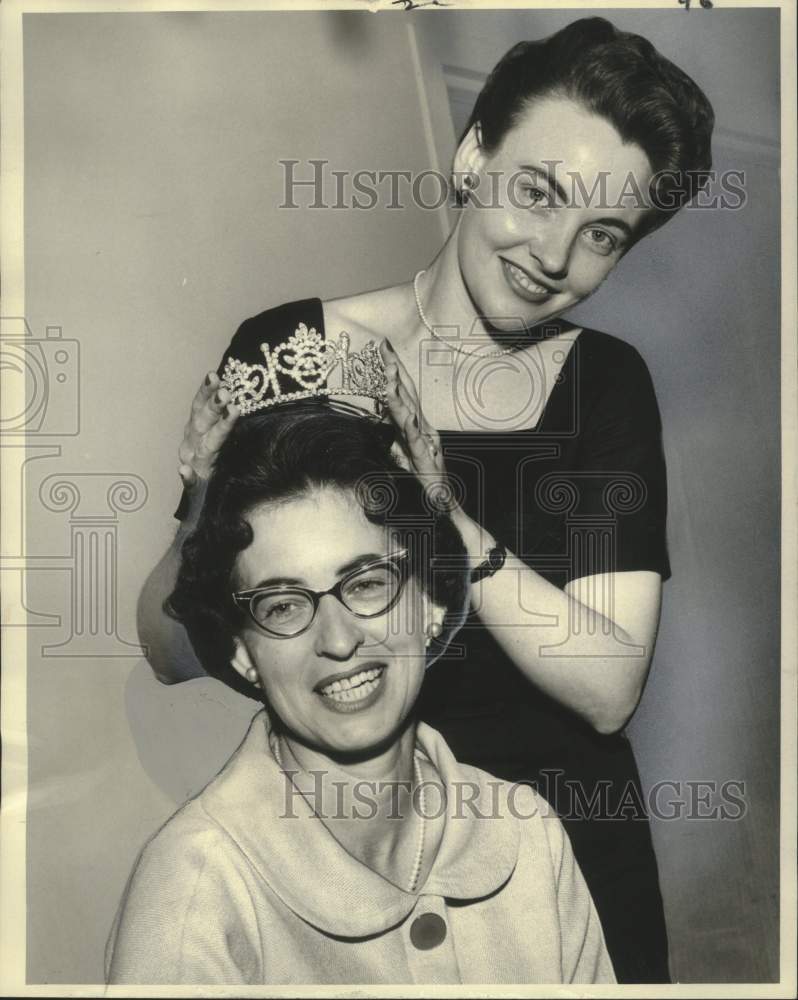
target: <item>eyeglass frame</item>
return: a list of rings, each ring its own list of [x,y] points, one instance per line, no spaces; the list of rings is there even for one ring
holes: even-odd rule
[[[310,629],[316,618],[321,599],[325,596],[334,596],[346,611],[360,619],[372,619],[388,613],[400,599],[409,575],[406,561],[409,555],[409,549],[405,548],[393,553],[367,562],[343,577],[329,589],[321,591],[294,585],[282,587],[274,585],[236,592],[231,595],[233,601],[239,609],[245,611],[255,626],[271,637],[278,639],[290,639],[298,637]],[[399,573],[399,585],[396,593],[387,606],[379,611],[369,614],[361,614],[352,610],[342,598],[341,591],[348,581],[361,574],[386,563],[393,565]],[[298,631],[290,634],[283,634],[275,632],[258,622],[253,611],[253,602],[262,595],[269,593],[303,594],[308,598],[312,606],[312,613],[308,624]]]

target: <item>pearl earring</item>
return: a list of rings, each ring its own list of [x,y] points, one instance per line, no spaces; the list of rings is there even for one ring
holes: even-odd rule
[[[440,623],[433,621],[428,624],[425,630],[427,636],[426,645],[429,646],[433,638],[438,638],[442,631],[442,626]]]
[[[259,677],[256,668],[252,667],[248,667],[245,674],[247,680],[256,687],[259,687],[260,685]]]
[[[473,173],[469,173],[462,176],[462,180],[458,186],[457,181],[457,175],[453,175],[453,182],[458,194],[463,201],[467,201],[471,193],[471,189],[475,187],[476,183],[476,177]]]
[[[464,175],[463,182],[463,197],[468,198],[472,189],[476,187],[477,180],[476,176],[472,173]]]

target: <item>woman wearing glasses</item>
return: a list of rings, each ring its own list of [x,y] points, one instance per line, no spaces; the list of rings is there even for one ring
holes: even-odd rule
[[[414,419],[443,457],[477,531],[465,539],[471,556],[479,559],[494,540],[516,555],[488,583],[454,653],[431,672],[422,695],[421,716],[443,732],[458,757],[509,780],[532,780],[559,809],[602,919],[619,982],[669,981],[667,938],[655,857],[634,755],[622,731],[642,696],[656,640],[663,581],[671,575],[665,536],[666,480],[658,405],[647,366],[634,347],[608,334],[570,324],[562,315],[594,292],[626,254],[669,219],[707,183],[711,159],[712,107],[698,86],[643,38],[616,30],[606,19],[578,20],[544,41],[519,43],[499,62],[485,84],[455,155],[453,178],[462,205],[457,225],[436,258],[405,284],[321,303],[318,299],[278,307],[243,323],[231,347],[258,343],[312,309],[317,330],[349,331],[356,346],[374,338],[388,342],[397,386],[390,403],[400,423]],[[169,684],[204,672],[184,632],[175,630],[159,611],[174,575],[176,548],[153,573],[141,601],[141,633],[157,675]],[[215,452],[239,414],[213,374],[198,393],[181,450],[181,476],[189,487],[206,477]]]
[[[240,748],[206,789],[182,808],[145,847],[131,878],[109,942],[108,982],[185,985],[378,983],[615,982],[598,918],[559,821],[531,789],[501,782],[474,768],[458,765],[440,734],[416,720],[415,707],[426,668],[462,619],[467,590],[461,540],[448,515],[433,516],[421,483],[392,460],[385,425],[313,405],[308,408],[283,407],[241,420],[219,453],[198,525],[185,544],[170,611],[214,649],[221,679],[237,674],[264,702]]]

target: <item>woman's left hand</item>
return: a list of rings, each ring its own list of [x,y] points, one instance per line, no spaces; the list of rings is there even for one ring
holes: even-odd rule
[[[424,418],[415,385],[406,368],[388,341],[384,339],[379,346],[385,366],[387,379],[387,402],[389,414],[399,433],[399,439],[411,469],[423,484],[430,502],[451,512],[454,504],[451,488],[446,470],[438,433]]]

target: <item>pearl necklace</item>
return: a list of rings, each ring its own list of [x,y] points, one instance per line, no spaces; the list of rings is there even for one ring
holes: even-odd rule
[[[422,868],[425,837],[425,823],[426,817],[425,800],[426,790],[417,754],[414,752],[413,760],[416,785],[420,790],[419,806],[420,818],[418,839],[416,851],[408,892],[415,893]]]
[[[417,846],[412,869],[410,881],[407,891],[411,893],[415,893],[422,868],[425,839],[426,801],[426,789],[423,778],[417,752],[414,751],[413,761],[415,782],[420,791],[419,805],[420,819]],[[273,754],[280,769],[285,771],[280,746],[280,736],[276,735],[272,743]]]
[[[465,350],[455,342],[440,337],[428,320],[421,303],[419,288],[419,280],[426,272],[426,268],[417,272],[413,280],[413,288],[418,314],[427,331],[437,340],[464,356],[482,358],[501,357],[516,350],[519,345],[514,345],[508,348],[487,352]]]

